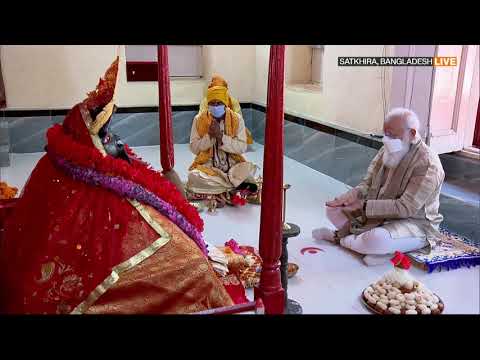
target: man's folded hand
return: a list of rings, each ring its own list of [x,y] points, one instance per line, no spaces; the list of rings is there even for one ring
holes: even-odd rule
[[[356,202],[357,202],[359,198],[358,194],[359,196],[358,190],[354,188],[343,194],[333,200],[326,202],[326,206],[333,207],[337,207],[348,206],[352,205]]]

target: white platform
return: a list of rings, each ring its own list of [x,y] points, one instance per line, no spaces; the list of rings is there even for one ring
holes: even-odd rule
[[[285,182],[292,185],[287,196],[287,221],[300,225],[301,235],[289,241],[289,261],[298,264],[300,268],[299,272],[289,283],[289,297],[301,303],[305,314],[369,314],[360,302],[359,297],[363,289],[391,268],[390,264],[367,268],[359,257],[337,246],[324,242],[316,242],[311,235],[312,229],[329,225],[325,216],[323,203],[346,190],[348,186],[336,180],[286,157],[283,165]],[[412,274],[440,296],[446,304],[445,313],[452,314],[480,314],[480,266],[476,268],[437,272],[430,274],[416,268],[411,269]],[[205,238],[209,243],[221,245],[233,237],[240,244],[258,246],[260,206],[248,205],[242,208],[220,208],[216,214],[202,213],[205,223]],[[42,153],[33,154],[11,154],[11,167],[1,169],[0,176],[2,180],[21,189]],[[175,147],[175,169],[183,179],[186,179],[187,169],[193,158],[186,145],[177,145]],[[160,168],[159,151],[157,146],[135,148],[136,153],[156,168]],[[256,145],[257,151],[248,153],[247,157],[261,167],[263,160],[263,147]],[[306,247],[315,247],[323,250],[314,254],[306,253],[302,255],[299,250]],[[253,298],[253,293],[248,291],[249,298]]]

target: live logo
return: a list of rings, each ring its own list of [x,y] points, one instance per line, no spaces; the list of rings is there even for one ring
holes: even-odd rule
[[[455,57],[434,57],[434,66],[457,66],[457,58]]]

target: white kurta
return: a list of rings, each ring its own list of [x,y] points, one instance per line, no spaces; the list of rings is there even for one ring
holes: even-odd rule
[[[242,154],[246,152],[247,148],[247,141],[246,130],[243,118],[237,113],[239,122],[236,136],[232,137],[224,134],[222,138],[222,145],[218,145],[216,139],[207,134],[201,138],[197,131],[197,122],[199,119],[199,114],[194,118],[191,131],[190,142],[190,148],[193,154],[196,155],[213,147],[213,158],[203,165],[216,172],[217,176],[208,175],[197,169],[192,170],[188,175],[187,190],[201,194],[220,194],[232,190],[242,183],[246,180],[253,180],[256,170],[256,165],[250,162],[242,162],[238,163],[228,154]],[[219,123],[221,131],[224,131],[224,120]]]

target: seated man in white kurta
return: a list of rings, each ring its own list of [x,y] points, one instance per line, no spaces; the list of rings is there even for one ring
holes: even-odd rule
[[[257,165],[247,161],[242,155],[247,150],[247,135],[244,121],[240,114],[236,113],[227,107],[229,97],[227,88],[223,86],[214,86],[209,88],[207,92],[208,110],[203,111],[194,118],[191,131],[190,148],[196,158],[189,169],[187,188],[190,198],[199,199],[214,196],[219,207],[229,202],[231,193],[240,189],[250,189],[254,192],[256,187],[254,177]]]
[[[367,174],[361,183],[346,193],[326,203],[326,214],[336,229],[321,228],[313,231],[313,238],[336,242],[344,247],[365,255],[364,260],[369,266],[387,261],[395,251],[407,252],[420,249],[428,250],[440,236],[438,229],[443,218],[439,211],[439,196],[444,177],[444,171],[438,155],[427,146],[418,135],[419,121],[415,113],[409,109],[398,108],[393,110],[387,115],[384,126],[384,144],[368,168]]]

